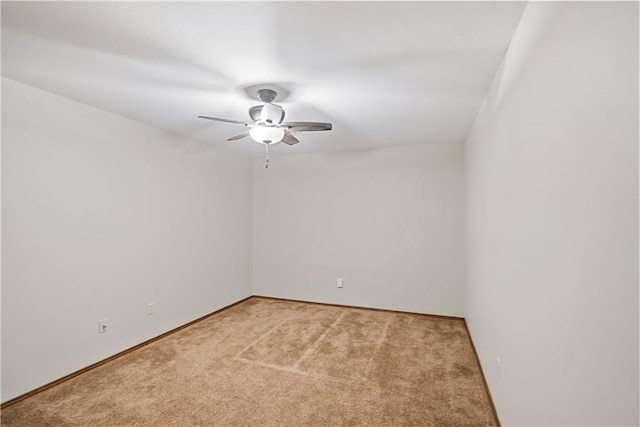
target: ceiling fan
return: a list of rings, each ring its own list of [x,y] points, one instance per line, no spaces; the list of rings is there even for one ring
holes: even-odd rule
[[[290,145],[298,144],[299,140],[294,135],[301,132],[312,131],[323,131],[332,129],[332,123],[312,122],[283,122],[285,115],[284,109],[280,106],[273,103],[277,96],[277,92],[271,89],[260,89],[257,91],[259,99],[265,104],[251,107],[249,110],[249,115],[253,123],[249,123],[237,120],[205,116],[199,116],[197,118],[242,125],[250,129],[249,130],[231,137],[226,141],[234,141],[250,136],[254,141],[264,144],[267,156],[266,163],[268,169],[268,146],[280,142]]]

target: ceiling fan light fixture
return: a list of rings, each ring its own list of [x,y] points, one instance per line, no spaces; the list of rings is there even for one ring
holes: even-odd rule
[[[283,139],[285,133],[282,129],[274,127],[262,126],[258,126],[250,129],[249,133],[254,141],[265,144],[271,144],[279,142]]]
[[[285,115],[284,109],[280,106],[272,103],[277,96],[277,92],[271,89],[261,88],[258,92],[259,99],[265,104],[257,105],[249,108],[249,113],[252,123],[248,123],[244,121],[208,116],[198,116],[198,118],[219,122],[235,124],[244,126],[250,129],[227,139],[227,141],[236,141],[250,136],[255,141],[265,145],[265,150],[267,157],[267,166],[268,164],[268,151],[269,145],[281,142],[288,145],[294,145],[300,142],[293,134],[309,131],[325,131],[332,130],[332,123],[298,121],[294,122],[283,122]]]

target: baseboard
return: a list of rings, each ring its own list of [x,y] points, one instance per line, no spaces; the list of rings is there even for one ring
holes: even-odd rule
[[[0,409],[4,409],[16,403],[39,393],[69,380],[125,355],[188,327],[245,301],[254,297],[250,296],[205,315],[150,339],[99,361],[79,370],[73,372],[65,376],[32,390],[1,403]]]
[[[364,306],[359,306],[339,304],[319,302],[313,301],[292,299],[259,295],[254,295],[253,297],[272,300],[281,301],[295,302],[319,305],[328,306],[359,309],[368,310],[391,313],[408,314],[424,316],[437,319],[465,321],[463,317],[450,316],[408,311],[386,309]]]
[[[466,320],[465,319],[464,324],[474,355],[479,370],[480,370],[485,391],[488,397],[489,401],[497,426],[502,427],[492,398],[484,372],[480,363],[477,351],[472,339]]]

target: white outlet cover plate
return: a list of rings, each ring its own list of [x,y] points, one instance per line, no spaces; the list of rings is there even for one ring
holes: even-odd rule
[[[107,319],[103,319],[98,322],[98,332],[99,334],[106,333],[108,329],[108,323]]]

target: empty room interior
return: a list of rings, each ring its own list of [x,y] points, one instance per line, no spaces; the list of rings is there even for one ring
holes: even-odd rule
[[[2,131],[1,418],[2,426],[338,426],[639,426],[639,262],[638,240],[639,52],[639,2],[1,2]]]

